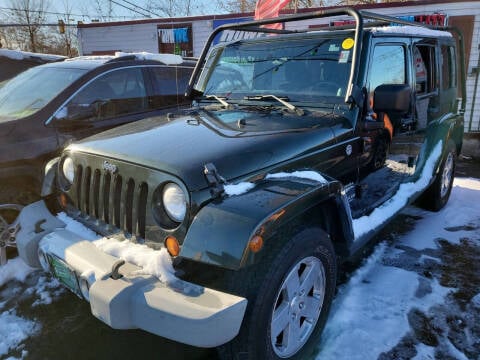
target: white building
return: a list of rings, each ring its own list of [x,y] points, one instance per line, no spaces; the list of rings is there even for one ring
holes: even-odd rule
[[[213,29],[225,23],[249,20],[254,16],[251,12],[241,14],[213,15],[192,17],[151,19],[132,21],[101,23],[83,24],[78,26],[78,36],[81,55],[104,54],[110,54],[116,51],[133,52],[133,51],[162,52],[168,53],[175,52],[187,56],[199,57],[206,40]],[[480,1],[446,0],[422,0],[404,2],[372,4],[355,7],[359,9],[374,11],[381,14],[393,16],[413,16],[417,20],[422,19],[426,21],[444,19],[446,24],[458,27],[464,35],[466,49],[467,95],[467,101],[465,117],[465,132],[474,135],[480,135]],[[313,27],[322,20],[309,20],[298,23],[287,23],[287,29]],[[319,9],[302,9],[302,11],[311,11]]]

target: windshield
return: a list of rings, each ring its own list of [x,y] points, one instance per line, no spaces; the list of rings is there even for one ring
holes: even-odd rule
[[[39,66],[30,69],[18,75],[0,87],[0,121],[12,120],[25,117],[36,112],[48,103],[63,90],[89,70],[84,69],[64,68],[47,67]]]
[[[215,95],[231,99],[243,99],[247,96],[258,96],[269,94],[286,97],[291,101],[316,101],[320,98],[336,103],[343,102],[350,72],[353,47],[353,33],[345,36],[308,38],[304,39],[275,39],[271,37],[263,41],[241,41],[213,49],[207,61],[203,72],[195,88],[206,96]]]

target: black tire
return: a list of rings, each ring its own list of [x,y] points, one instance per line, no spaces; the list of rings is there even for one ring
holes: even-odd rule
[[[227,274],[227,286],[231,292],[246,297],[248,301],[247,310],[239,334],[229,343],[219,348],[219,356],[224,359],[304,359],[307,355],[312,353],[324,327],[334,294],[336,282],[336,265],[334,249],[327,234],[319,228],[310,228],[300,232],[287,241],[277,241],[283,246],[277,251],[270,251],[268,256],[258,265]],[[288,319],[288,325],[278,327],[278,336],[272,341],[273,314],[279,321]],[[294,327],[302,335],[297,343],[284,341],[283,336],[295,335]],[[287,284],[296,284],[298,275],[298,292],[287,290]]]
[[[433,183],[429,186],[421,196],[418,203],[424,209],[437,212],[442,209],[448,201],[451,191],[454,179],[456,156],[456,149],[453,143],[450,142],[441,163],[440,168]]]

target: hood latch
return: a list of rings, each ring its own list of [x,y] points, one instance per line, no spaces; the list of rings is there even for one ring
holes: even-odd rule
[[[225,190],[223,186],[226,182],[224,178],[220,176],[214,164],[212,163],[206,163],[204,167],[203,171],[209,187],[210,187],[210,192],[212,197],[216,198],[222,196]]]

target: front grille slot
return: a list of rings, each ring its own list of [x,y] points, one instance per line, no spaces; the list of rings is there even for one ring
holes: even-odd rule
[[[122,184],[122,177],[120,176],[115,176],[114,181],[113,203],[113,221],[116,227],[120,229],[121,210],[121,206]]]
[[[96,169],[94,172],[93,179],[93,185],[92,189],[93,191],[92,196],[94,209],[92,210],[94,211],[89,214],[97,218],[99,217],[99,201],[100,185],[101,175],[100,170]]]
[[[148,191],[148,187],[146,183],[142,183],[140,187],[140,192],[137,209],[138,208],[137,218],[138,220],[138,228],[137,230],[140,237],[145,238],[145,228],[146,222],[145,224],[146,212],[146,207]]]
[[[146,223],[145,219],[148,199],[148,185],[144,182],[137,182],[132,178],[125,179],[119,175],[88,167],[82,168],[80,165],[77,169],[75,182],[73,188],[77,194],[72,194],[76,206],[83,214],[100,220],[105,223],[113,226],[130,234],[145,238]]]
[[[133,179],[129,179],[127,183],[126,195],[125,204],[125,221],[126,231],[129,233],[133,233],[133,210],[134,206],[133,203],[135,187],[135,183]]]
[[[110,173],[107,173],[104,177],[104,181],[103,202],[103,219],[108,225],[110,222],[110,215],[109,217],[110,211],[110,193],[111,181],[111,177]]]

